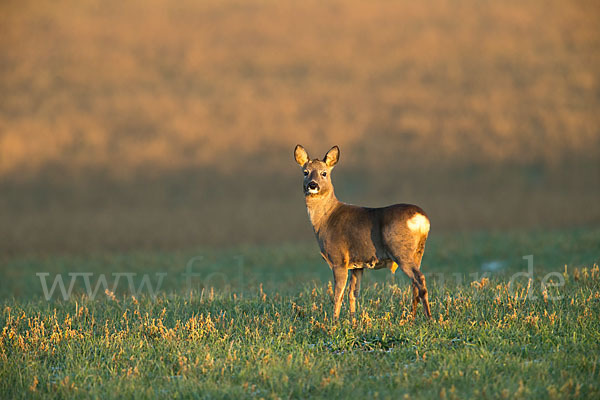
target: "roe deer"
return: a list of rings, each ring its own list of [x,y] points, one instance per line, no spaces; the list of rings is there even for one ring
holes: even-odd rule
[[[425,278],[420,269],[421,261],[430,226],[429,219],[420,207],[408,204],[398,204],[380,208],[370,208],[351,205],[340,202],[335,196],[330,174],[339,159],[340,152],[337,146],[332,147],[327,153],[322,161],[318,159],[310,159],[306,151],[301,145],[297,145],[294,152],[296,162],[302,167],[304,175],[303,186],[308,213],[323,257],[333,271],[335,291],[334,296],[334,320],[339,318],[343,295],[348,277],[348,270],[352,271],[349,292],[350,312],[351,320],[356,314],[356,300],[359,295],[361,280],[364,268],[374,269],[389,268],[393,273],[398,266],[411,279],[413,291],[412,313],[414,318],[419,300],[423,303],[424,311],[427,317],[431,317]]]

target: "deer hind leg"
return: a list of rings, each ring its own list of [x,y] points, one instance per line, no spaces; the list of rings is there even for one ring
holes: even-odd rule
[[[415,272],[420,273],[418,269],[414,267],[414,259],[405,258],[403,261],[400,257],[394,257],[394,261],[398,264],[400,268],[406,275],[411,281],[411,285],[413,294],[412,303],[412,311],[413,319],[416,315],[417,306],[421,298],[421,286],[420,281],[415,274]]]
[[[428,299],[428,295],[425,278],[419,268],[423,250],[423,245],[419,244],[416,250],[408,249],[405,248],[398,252],[401,255],[393,257],[395,261],[412,282],[413,292],[413,315],[416,315],[416,310],[418,302],[422,302],[423,304],[425,313],[428,318],[431,318],[431,314]]]
[[[430,309],[429,307],[427,290],[425,282],[425,278],[423,274],[417,268],[413,268],[406,273],[411,279],[412,283],[411,283],[413,295],[412,302],[412,314],[413,320],[416,316],[418,304],[422,300],[425,311],[426,316],[430,319]]]
[[[430,306],[428,299],[428,293],[424,274],[418,269],[414,268],[413,271],[414,276],[413,283],[416,284],[419,299],[423,304],[425,314],[430,320],[431,316]],[[415,304],[413,301],[413,306]],[[414,309],[413,312],[414,315]]]
[[[361,281],[363,272],[363,269],[353,269],[350,282],[349,292],[348,297],[349,295],[350,311],[350,320],[354,320],[357,306],[357,300],[359,296],[360,292]]]
[[[343,267],[333,267],[334,283],[334,320],[338,320],[340,314],[343,297],[344,292],[348,277],[348,270]]]
[[[415,283],[413,281],[412,286],[413,294],[412,311],[412,315],[413,319],[416,317],[417,307],[420,299],[419,294],[419,290]]]
[[[428,293],[424,274],[422,274],[420,270],[421,262],[423,255],[424,251],[425,243],[427,239],[427,234],[420,237],[416,250],[414,254],[414,258],[416,267],[414,273],[415,277],[418,281],[417,288],[418,286],[419,297],[423,304],[425,314],[429,318],[431,318],[431,314],[430,307],[428,299]],[[415,312],[413,309],[413,315]]]

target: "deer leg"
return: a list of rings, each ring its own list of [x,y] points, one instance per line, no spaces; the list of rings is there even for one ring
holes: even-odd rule
[[[400,244],[391,249],[393,255],[393,259],[412,282],[413,286],[413,316],[416,316],[416,310],[418,302],[422,302],[427,318],[431,318],[431,313],[428,298],[428,294],[424,275],[420,270],[420,264],[423,253],[426,236],[422,236],[413,248],[411,243],[406,243]]]
[[[418,295],[423,304],[425,314],[426,314],[427,318],[431,319],[431,315],[430,306],[428,300],[428,292],[426,287],[426,283],[424,274],[418,269],[414,267],[413,271],[414,275],[414,279],[413,281],[416,285],[418,289]]]
[[[356,308],[356,303],[359,296],[360,290],[361,280],[363,272],[363,269],[353,269],[352,272],[349,290],[350,316],[351,321],[355,318]]]
[[[419,294],[419,287],[414,271],[416,270],[413,265],[412,260],[407,259],[401,260],[403,259],[397,256],[394,260],[400,268],[412,282],[413,299],[412,300],[412,311],[413,319],[416,315],[417,305],[420,299]]]
[[[342,305],[343,295],[347,281],[348,277],[348,270],[343,267],[333,267],[334,283],[334,320],[338,320]]]
[[[417,308],[419,301],[419,290],[417,286],[413,281],[412,284],[413,295],[412,310],[412,314],[413,320],[416,316]]]

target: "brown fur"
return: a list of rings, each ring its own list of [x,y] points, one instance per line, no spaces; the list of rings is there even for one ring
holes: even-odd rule
[[[341,202],[336,198],[330,176],[331,171],[339,159],[339,149],[336,145],[327,153],[323,160],[310,159],[303,147],[299,145],[295,148],[294,154],[296,161],[303,169],[305,176],[303,186],[308,213],[323,257],[333,271],[335,287],[334,296],[334,319],[339,318],[343,295],[348,277],[348,270],[352,271],[349,294],[351,318],[355,316],[356,308],[356,301],[359,295],[361,278],[364,268],[374,269],[387,268],[394,270],[398,265],[411,280],[413,288],[413,316],[415,315],[418,302],[422,302],[426,316],[431,317],[425,278],[420,270],[420,266],[429,229],[429,221],[424,211],[418,206],[407,204],[398,204],[380,208],[370,208],[351,205]]]

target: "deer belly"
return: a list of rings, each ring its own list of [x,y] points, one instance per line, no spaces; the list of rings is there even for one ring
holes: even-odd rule
[[[376,269],[390,268],[394,273],[397,266],[397,264],[391,260],[382,260],[374,259],[369,261],[354,261],[350,262],[348,268],[351,269],[360,269],[365,268],[378,270]]]

